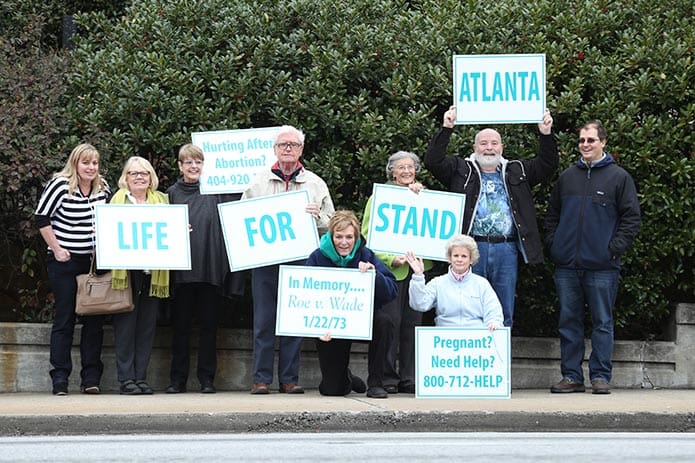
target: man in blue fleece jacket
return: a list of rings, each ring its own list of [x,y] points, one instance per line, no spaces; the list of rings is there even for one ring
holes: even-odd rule
[[[577,163],[564,171],[560,176],[552,192],[545,222],[547,243],[555,266],[555,283],[560,304],[559,327],[562,381],[550,388],[553,393],[585,392],[582,364],[584,356],[584,329],[585,307],[589,309],[592,322],[591,344],[592,350],[589,360],[589,374],[593,394],[609,394],[612,371],[611,359],[614,339],[613,307],[616,299],[620,269],[620,257],[628,250],[640,228],[640,209],[635,185],[630,175],[616,164],[612,156],[604,150],[607,139],[606,130],[598,121],[586,123],[580,130],[578,145],[581,156]]]

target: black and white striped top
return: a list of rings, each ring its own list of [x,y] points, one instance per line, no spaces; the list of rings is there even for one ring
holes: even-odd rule
[[[35,214],[35,223],[40,228],[51,224],[59,245],[71,253],[80,254],[91,254],[94,244],[94,205],[106,203],[111,191],[106,184],[106,191],[93,193],[88,197],[84,196],[78,187],[71,195],[68,191],[68,180],[63,177],[55,177],[48,182],[40,198]]]

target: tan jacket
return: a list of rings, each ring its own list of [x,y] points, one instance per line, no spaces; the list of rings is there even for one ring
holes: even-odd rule
[[[317,228],[319,235],[323,235],[328,229],[328,223],[334,211],[334,206],[326,183],[317,175],[312,172],[302,168],[301,172],[293,179],[287,182],[280,178],[270,170],[257,174],[255,182],[243,193],[242,199],[246,199],[271,195],[300,190],[306,190],[309,194],[310,202],[319,204],[320,208],[320,213],[316,221]]]

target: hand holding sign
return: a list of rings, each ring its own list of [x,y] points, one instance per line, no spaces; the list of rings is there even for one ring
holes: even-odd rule
[[[456,107],[454,106],[450,106],[449,110],[448,110],[444,113],[443,120],[443,126],[447,128],[453,128],[455,124],[456,118]]]
[[[537,125],[541,134],[546,135],[550,135],[552,128],[553,123],[553,119],[548,108],[546,108],[544,112],[543,118],[542,122]]]

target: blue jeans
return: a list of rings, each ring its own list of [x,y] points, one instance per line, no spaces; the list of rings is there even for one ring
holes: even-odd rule
[[[75,310],[75,302],[77,287],[75,276],[89,272],[90,264],[89,256],[73,255],[68,262],[58,262],[50,254],[47,259],[47,272],[50,285],[54,295],[55,305],[55,311],[50,340],[50,362],[52,366],[50,373],[53,384],[67,383],[72,370],[71,350],[76,319]],[[79,318],[83,325],[81,332],[80,347],[81,365],[81,385],[86,387],[99,385],[103,370],[103,365],[101,358],[104,316],[86,316]]]
[[[273,368],[276,337],[279,341],[278,376],[279,384],[298,383],[302,337],[275,336],[279,266],[274,265],[252,269],[253,320],[254,343],[253,360],[253,383],[261,382],[270,384],[273,380]],[[303,264],[304,260],[295,264]],[[284,265],[292,265],[288,263]]]
[[[511,328],[513,323],[514,305],[518,263],[518,248],[515,242],[494,243],[482,242],[477,242],[480,257],[478,262],[471,268],[475,274],[485,277],[491,284],[502,306],[504,318],[504,326]]]
[[[614,340],[613,309],[617,293],[619,274],[618,270],[592,271],[558,268],[555,273],[555,282],[560,304],[559,329],[561,352],[561,375],[580,383],[584,381],[582,366],[585,350],[584,333],[585,306],[588,307],[591,316],[592,326],[591,340],[592,350],[589,360],[589,374],[591,382],[600,378],[610,383],[612,372],[612,363],[611,358]]]

